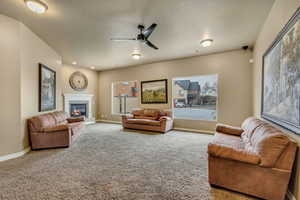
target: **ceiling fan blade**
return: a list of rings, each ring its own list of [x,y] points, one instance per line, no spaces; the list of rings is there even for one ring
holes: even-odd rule
[[[144,29],[143,33],[145,37],[146,38],[147,38],[151,35],[155,28],[156,28],[157,24],[153,23],[155,24],[153,24],[145,30]]]
[[[112,38],[109,40],[116,41],[134,41],[138,39],[134,38]]]
[[[156,50],[160,49],[157,47],[149,41],[147,40],[145,44],[152,48]]]

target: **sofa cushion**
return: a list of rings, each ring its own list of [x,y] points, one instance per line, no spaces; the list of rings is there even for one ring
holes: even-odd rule
[[[260,157],[256,154],[252,152],[248,152],[244,149],[238,149],[226,146],[210,143],[208,146],[208,153],[213,156],[222,158],[229,159],[237,161],[244,162],[252,164],[259,164],[260,160]]]
[[[225,146],[232,148],[240,149],[244,149],[244,143],[242,142],[240,137],[232,135],[225,134],[217,132],[216,132],[213,139],[211,143],[212,143],[220,145]]]
[[[142,119],[155,120],[158,118],[149,116],[142,115],[135,115],[134,118],[137,119]]]
[[[128,118],[127,123],[132,124],[138,124],[145,125],[156,126],[160,126],[160,121],[155,120],[141,119],[129,119]]]
[[[63,125],[68,123],[67,121],[65,112],[62,111],[59,111],[55,112],[51,113],[51,114],[54,118],[56,122],[56,125]]]
[[[158,119],[160,116],[160,111],[159,110],[151,109],[145,109],[144,111],[144,115],[149,117],[153,117],[154,119]]]
[[[286,147],[288,145],[289,141],[288,137],[283,134],[280,130],[270,125],[266,124],[264,124],[264,125],[257,128],[252,135],[251,139],[250,140],[250,144],[247,145],[252,147],[260,156],[261,158],[261,166],[268,167],[273,167],[283,151]]]
[[[69,126],[67,125],[59,125],[57,126],[48,128],[44,128],[43,131],[45,132],[49,132],[47,133],[51,132],[55,132],[64,131],[69,129]]]
[[[133,110],[132,113],[132,115],[137,116],[145,115],[144,114],[144,110]]]
[[[56,126],[56,121],[54,117],[50,114],[44,114],[39,116],[31,118],[29,121],[29,126],[31,130],[31,131],[36,132],[42,132],[43,130],[43,128],[50,128]]]
[[[211,155],[218,157],[235,160],[249,163],[254,164],[259,164],[260,160],[260,158],[258,154],[254,151],[250,149],[246,149],[244,144],[240,137],[234,135],[230,135],[217,132],[214,137],[212,142],[208,145],[208,153]]]

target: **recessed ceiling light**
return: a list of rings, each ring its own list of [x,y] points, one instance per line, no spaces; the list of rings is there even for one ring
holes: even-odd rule
[[[213,41],[212,39],[206,39],[204,40],[203,40],[199,43],[204,47],[208,47],[212,45]]]
[[[39,14],[45,13],[47,11],[48,7],[45,3],[39,0],[24,0],[24,1],[26,5],[30,10]]]
[[[77,65],[77,62],[75,61],[72,62],[73,65]]]
[[[89,67],[92,69],[95,69],[95,67],[93,66]]]
[[[141,58],[141,54],[139,53],[132,53],[132,58],[136,60],[139,60]]]

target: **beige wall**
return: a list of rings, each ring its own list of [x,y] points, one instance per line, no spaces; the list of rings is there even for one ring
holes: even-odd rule
[[[219,92],[218,115],[218,122],[226,123],[234,125],[240,125],[245,118],[252,115],[252,67],[248,60],[252,57],[252,52],[246,52],[241,50],[227,52],[202,56],[164,62],[156,63],[101,72],[99,74],[99,110],[98,117],[108,120],[120,121],[120,117],[116,115],[111,115],[111,88],[112,82],[119,81],[139,80],[137,81],[161,79],[167,78],[168,80],[169,104],[149,105],[139,105],[142,107],[159,108],[170,109],[171,107],[172,98],[171,91],[172,78],[178,77],[213,74],[218,74],[219,76],[218,88]],[[175,120],[175,127],[204,130],[214,130],[216,122],[212,122],[195,120]]]
[[[61,83],[60,84],[61,77],[61,57],[44,42],[40,39],[23,24],[6,16],[0,15],[0,25],[1,29],[0,36],[0,60],[1,64],[0,83],[0,88],[1,100],[0,109],[3,113],[0,117],[1,128],[0,137],[0,156],[22,151],[29,146],[26,125],[26,119],[32,116],[40,114],[38,111],[38,63],[40,62],[57,71],[57,110],[62,110]]]
[[[264,53],[274,40],[279,32],[281,31],[284,26],[288,21],[293,14],[300,5],[300,0],[276,0],[272,9],[260,33],[256,42],[254,54],[254,58],[255,62],[254,61],[253,80],[253,90],[254,112],[255,116],[260,117],[261,107],[260,103],[261,101],[261,90],[262,68],[262,57]],[[297,199],[300,199],[300,183],[299,185],[300,179],[299,170],[300,155],[298,154],[297,166],[292,178],[293,179],[291,184],[290,189]],[[300,147],[300,136],[296,136],[295,134],[288,132],[291,137],[298,141]]]
[[[21,142],[25,148],[29,146],[28,141],[27,125],[26,120],[31,117],[37,115],[41,114],[38,110],[39,100],[39,68],[38,63],[41,63],[56,71],[56,110],[62,110],[62,104],[61,75],[62,77],[61,68],[61,56],[59,55],[44,42],[36,35],[24,25],[20,23],[21,51],[21,92]]]
[[[97,112],[98,92],[98,72],[88,69],[77,67],[65,65],[63,65],[62,70],[62,92],[65,93],[74,93],[78,94],[79,93],[86,94],[90,94],[94,95],[93,103],[92,107],[93,111],[93,116],[95,117]],[[79,71],[86,75],[86,76],[88,79],[88,86],[86,90],[82,91],[79,92],[74,90],[70,87],[69,80],[70,77],[72,73],[77,72],[75,71]]]
[[[20,40],[19,36],[20,32],[20,28],[19,23],[12,19],[4,16],[0,14],[0,26],[1,28],[0,35],[0,97],[1,101],[0,106],[1,113],[0,118],[0,156],[5,155],[9,153],[14,153],[22,150],[23,148],[20,142],[20,114],[21,110],[20,105],[20,66],[20,59],[19,55],[20,51],[19,46]]]

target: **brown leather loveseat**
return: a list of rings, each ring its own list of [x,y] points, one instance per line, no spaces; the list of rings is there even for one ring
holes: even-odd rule
[[[221,124],[217,125],[216,133],[212,142],[208,145],[209,163],[209,183],[243,193],[270,200],[284,200],[287,191],[297,147],[296,143],[292,141],[281,131],[268,123],[255,118],[248,118],[243,123],[241,128],[224,125]]]
[[[70,146],[72,142],[76,139],[76,137],[82,133],[82,129],[84,126],[84,117],[72,118],[67,118],[65,113],[62,111],[55,112],[49,113],[34,117],[28,120],[28,126],[31,145],[31,149],[39,149],[61,147],[66,147]]]
[[[164,133],[172,129],[173,129],[173,122],[172,115],[170,111],[159,110],[153,109],[142,109],[140,110],[136,110],[132,111],[132,115],[126,115],[122,116],[122,124],[124,128],[136,129],[154,131],[160,132]]]

